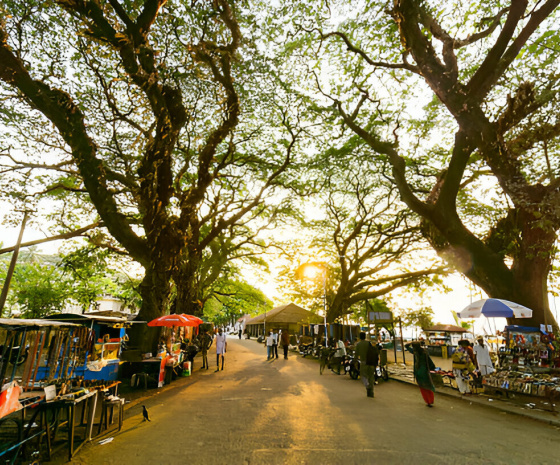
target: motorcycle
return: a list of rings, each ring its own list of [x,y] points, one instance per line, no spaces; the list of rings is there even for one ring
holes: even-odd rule
[[[309,342],[311,343],[300,343],[298,346],[298,350],[300,354],[304,357],[308,356],[313,354],[314,347],[313,346],[313,342]]]
[[[342,357],[341,364],[341,373],[346,374],[350,374],[351,376],[352,366],[353,357],[351,355],[347,354]]]
[[[315,346],[313,349],[312,353],[313,357],[317,358],[321,358],[321,356],[323,352],[324,346],[319,344],[320,345]]]
[[[360,362],[359,358],[353,357],[352,356],[349,362],[349,367],[348,371],[351,378],[355,380],[359,379],[360,371]]]
[[[376,368],[376,372],[375,376],[376,382],[378,379],[382,379],[385,381],[387,381],[389,379],[388,372],[385,365],[381,366],[378,365]]]
[[[352,379],[358,379],[360,375],[360,360],[356,358],[352,358],[350,362],[350,366],[348,370],[349,374]],[[379,365],[375,367],[375,382],[377,383],[379,379],[383,379],[384,381],[388,381],[389,377],[387,369],[385,365]]]

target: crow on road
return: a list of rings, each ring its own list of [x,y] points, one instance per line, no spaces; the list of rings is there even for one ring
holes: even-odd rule
[[[147,409],[143,404],[142,409],[143,407],[143,413],[144,421],[152,421],[149,418]]]

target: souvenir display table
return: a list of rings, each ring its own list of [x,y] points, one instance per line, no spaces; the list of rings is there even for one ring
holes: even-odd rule
[[[520,402],[532,408],[537,407],[551,411],[555,411],[556,404],[560,404],[560,369],[546,369],[534,371],[531,368],[523,366],[510,366],[504,369],[499,369],[491,375],[487,375],[484,379],[484,383],[485,392],[492,395],[499,395],[515,402]]]
[[[551,332],[547,332],[545,327],[538,328],[517,326],[506,326],[504,333],[505,343],[499,350],[499,365],[494,373],[484,377],[485,391],[491,394],[502,395],[508,399],[521,402],[532,408],[537,407],[555,412],[555,404],[560,403],[560,363],[555,335]]]

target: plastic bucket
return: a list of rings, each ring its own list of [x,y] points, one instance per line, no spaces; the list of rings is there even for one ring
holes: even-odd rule
[[[183,367],[182,376],[190,376],[191,374],[191,362],[189,361],[185,361],[187,362],[183,362]]]

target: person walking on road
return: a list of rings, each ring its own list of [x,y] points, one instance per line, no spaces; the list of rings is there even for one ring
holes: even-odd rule
[[[267,360],[270,360],[273,356],[273,347],[274,341],[273,332],[271,331],[270,330],[269,334],[266,339],[267,356]]]
[[[283,350],[284,355],[284,359],[288,359],[289,339],[290,339],[288,330],[283,330],[281,334],[280,340]]]
[[[360,340],[356,346],[355,351],[355,356],[359,358],[360,362],[360,377],[366,389],[367,397],[374,397],[375,370],[379,359],[379,351],[377,347],[371,344],[371,342],[365,340],[366,336],[365,332],[361,332],[359,336]]]
[[[216,355],[217,367],[216,372],[220,371],[220,356],[221,358],[221,368],[223,372],[225,360],[225,354],[227,350],[227,345],[226,336],[221,327],[216,337]]]
[[[272,357],[274,358],[278,358],[278,350],[279,336],[277,330],[273,330],[273,342]]]
[[[207,355],[209,350],[213,343],[213,340],[206,330],[203,333],[199,335],[199,341],[202,358],[203,365],[202,365],[201,369],[208,369],[209,365]]]
[[[430,371],[435,369],[435,365],[426,350],[422,347],[420,342],[416,341],[411,344],[414,357],[414,362],[413,373],[421,392],[421,394],[428,407],[433,407],[434,399],[435,388],[431,376]]]
[[[481,376],[485,376],[494,372],[493,362],[492,362],[489,351],[488,346],[484,344],[484,340],[483,336],[479,336],[477,339],[478,344],[474,346],[474,352],[476,356],[476,359]]]

